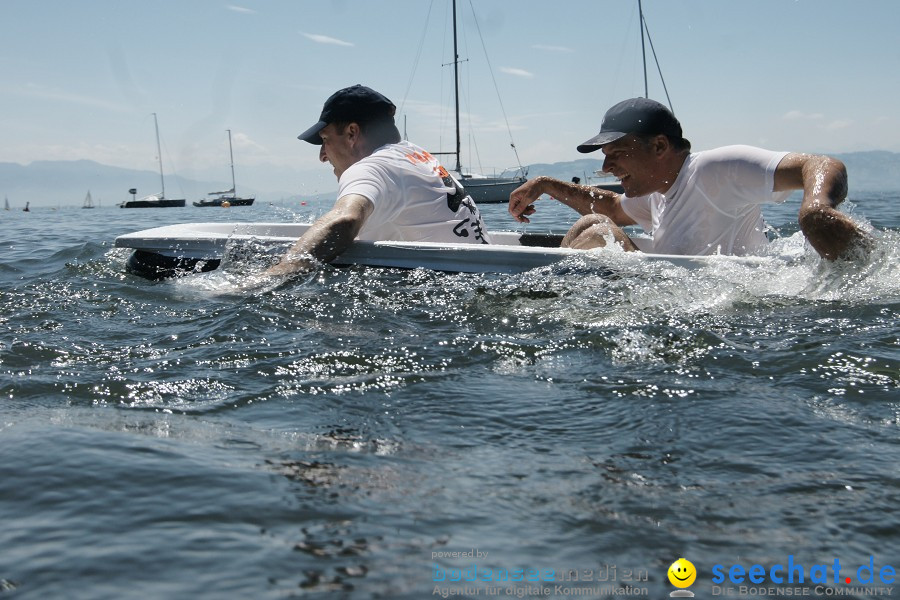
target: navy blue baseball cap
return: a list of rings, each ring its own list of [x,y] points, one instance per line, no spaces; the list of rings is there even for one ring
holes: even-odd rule
[[[617,140],[629,134],[648,135],[665,135],[680,140],[683,136],[681,125],[675,116],[667,107],[656,101],[640,97],[626,100],[615,105],[608,110],[603,119],[600,132],[595,136],[577,147],[578,151],[582,153],[592,152],[604,145]]]
[[[298,136],[298,139],[306,141],[312,144],[321,145],[320,131],[330,123],[339,122],[353,122],[360,123],[381,120],[393,119],[397,107],[385,96],[365,86],[357,84],[337,91],[326,100],[318,122]]]

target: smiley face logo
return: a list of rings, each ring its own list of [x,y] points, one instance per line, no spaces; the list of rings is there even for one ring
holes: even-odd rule
[[[669,568],[667,573],[670,583],[677,588],[686,588],[692,585],[696,578],[697,573],[696,569],[692,563],[684,558],[678,558]]]

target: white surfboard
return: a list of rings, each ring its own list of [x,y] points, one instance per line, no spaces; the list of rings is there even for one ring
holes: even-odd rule
[[[410,269],[421,268],[449,272],[494,273],[517,273],[557,263],[573,256],[603,252],[603,250],[579,250],[559,247],[561,235],[508,232],[491,232],[492,245],[393,241],[357,241],[331,263],[337,265],[361,265]],[[307,230],[310,224],[292,223],[187,223],[153,228],[120,236],[115,239],[115,247],[134,249],[128,265],[129,272],[153,279],[194,272],[208,271],[217,268],[229,243],[253,242],[254,248],[273,253],[282,253]],[[648,261],[667,261],[685,268],[699,268],[717,261],[726,261],[757,266],[773,259],[765,257],[702,256],[668,255],[639,252],[632,254]]]

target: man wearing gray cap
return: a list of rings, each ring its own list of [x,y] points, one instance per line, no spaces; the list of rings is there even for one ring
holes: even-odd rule
[[[266,271],[266,275],[287,275],[312,269],[317,263],[330,261],[346,250],[354,239],[466,243],[487,244],[490,240],[478,208],[459,183],[424,149],[401,139],[394,121],[395,105],[383,95],[365,86],[357,85],[339,90],[326,100],[318,121],[297,138],[320,147],[319,160],[330,163],[339,183],[338,198],[332,209],[313,224],[276,265]]]
[[[769,151],[749,146],[728,146],[692,154],[690,142],[683,137],[681,125],[669,109],[656,101],[637,97],[618,103],[606,112],[599,133],[576,148],[584,154],[600,149],[604,155],[603,171],[619,178],[625,194],[621,194],[540,176],[529,181],[510,194],[509,212],[519,222],[529,222],[528,216],[536,211],[534,203],[543,193],[549,195],[583,215],[566,234],[562,246],[577,248],[602,247],[611,239],[628,250],[639,249],[620,227],[638,224],[653,240],[640,248],[653,253],[707,255],[712,254],[743,255],[759,253],[767,243],[760,205],[784,202],[793,190],[804,190],[799,216],[800,227],[810,244],[823,257],[831,260],[870,246],[872,238],[836,208],[847,194],[847,174],[843,163],[828,156]]]

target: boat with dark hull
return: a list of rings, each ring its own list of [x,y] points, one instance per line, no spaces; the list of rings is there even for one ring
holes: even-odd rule
[[[229,190],[209,193],[208,195],[214,197],[193,202],[194,207],[220,207],[243,206],[251,206],[254,202],[256,197],[249,197],[243,198],[237,196],[236,190],[231,132],[229,128],[228,135],[230,162],[232,181],[232,188]]]
[[[159,197],[154,195],[151,195],[140,199],[127,201],[120,204],[120,208],[166,208],[185,207],[187,202],[183,199],[168,199]]]
[[[185,199],[169,199],[165,197],[165,187],[161,154],[161,150],[157,117],[156,113],[153,113],[156,137],[161,185],[161,193],[147,196],[140,199],[134,199],[120,203],[119,208],[159,208],[184,207],[186,203]],[[137,191],[134,187],[128,191],[134,197]]]

